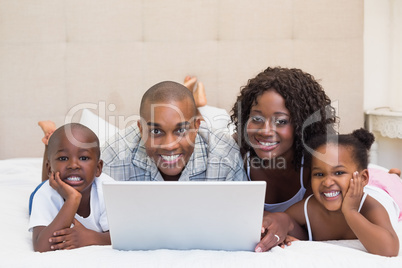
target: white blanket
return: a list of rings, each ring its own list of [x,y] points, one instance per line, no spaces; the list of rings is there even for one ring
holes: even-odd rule
[[[284,249],[277,247],[265,253],[212,251],[195,250],[185,251],[166,250],[146,251],[120,251],[114,250],[109,246],[91,246],[78,249],[43,253],[34,252],[32,248],[31,235],[28,231],[28,203],[29,195],[41,180],[41,158],[16,159],[0,160],[0,211],[3,218],[0,222],[1,232],[0,267],[127,267],[255,267],[391,267],[402,267],[402,256],[401,249],[398,257],[388,258],[367,253],[358,240],[351,240],[320,242],[299,241]],[[402,222],[399,222],[397,232],[402,241]]]

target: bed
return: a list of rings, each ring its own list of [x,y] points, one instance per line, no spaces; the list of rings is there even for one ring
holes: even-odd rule
[[[7,267],[95,267],[123,267],[127,266],[144,267],[323,267],[349,267],[353,266],[366,267],[402,267],[402,257],[401,250],[398,257],[389,258],[368,254],[357,240],[319,242],[299,241],[284,249],[276,247],[266,253],[193,250],[185,251],[166,250],[144,251],[121,251],[115,250],[110,246],[92,246],[71,250],[42,253],[33,252],[30,234],[27,229],[28,223],[28,199],[31,192],[40,181],[42,158],[16,158],[12,159],[0,160],[0,209],[2,216],[0,227],[2,231],[2,245],[0,251],[0,267]],[[397,233],[402,241],[402,222],[399,222]]]
[[[58,251],[43,253],[34,252],[32,247],[31,234],[28,230],[28,202],[29,196],[41,180],[42,158],[15,158],[11,159],[0,160],[0,212],[3,219],[0,223],[0,227],[3,232],[0,253],[0,267],[96,267],[187,267],[320,267],[350,267],[356,265],[364,267],[402,267],[402,249],[397,257],[389,258],[368,254],[358,240],[351,240],[320,242],[298,241],[284,249],[276,247],[265,253],[192,250],[185,251],[175,250],[131,251],[121,251],[115,250],[110,246],[91,246],[72,250]],[[91,128],[98,136],[101,143],[118,130],[114,125],[110,124],[87,109],[83,109],[79,122]],[[228,114],[219,110],[210,109],[202,113],[208,124],[216,129],[227,129]],[[402,241],[402,220],[398,225],[398,235]]]

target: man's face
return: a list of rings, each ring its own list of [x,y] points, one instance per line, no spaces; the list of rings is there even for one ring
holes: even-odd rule
[[[179,101],[174,101],[167,103],[148,104],[143,113],[141,119],[138,123],[141,132],[141,136],[144,141],[148,156],[153,159],[164,179],[178,179],[182,171],[188,162],[193,152],[196,137],[200,122],[195,116],[193,104],[187,99]]]

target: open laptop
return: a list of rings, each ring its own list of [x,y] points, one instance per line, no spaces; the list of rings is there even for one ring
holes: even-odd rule
[[[265,194],[266,183],[253,181],[233,182],[226,181],[222,182],[153,182],[125,182],[118,181],[104,183],[103,187],[106,209],[113,249],[124,250],[184,249],[222,250],[235,251],[252,251],[260,240]]]

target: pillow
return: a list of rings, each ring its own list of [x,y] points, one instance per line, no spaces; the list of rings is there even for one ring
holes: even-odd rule
[[[376,165],[378,164],[369,163],[368,166],[368,168],[370,168],[382,170],[387,172],[390,170],[382,166]]]
[[[89,110],[87,109],[83,109],[82,114],[80,120],[80,124],[84,125],[91,129],[98,137],[100,142],[100,146],[102,147],[104,145],[105,141],[116,134],[119,130],[117,127],[112,124],[109,123],[97,115],[93,113]]]
[[[228,113],[225,109],[219,108],[213,106],[205,105],[206,106],[198,107],[198,110],[207,124],[209,128],[215,130],[229,133],[231,135],[233,134],[235,126],[231,123],[231,119],[229,114]]]

